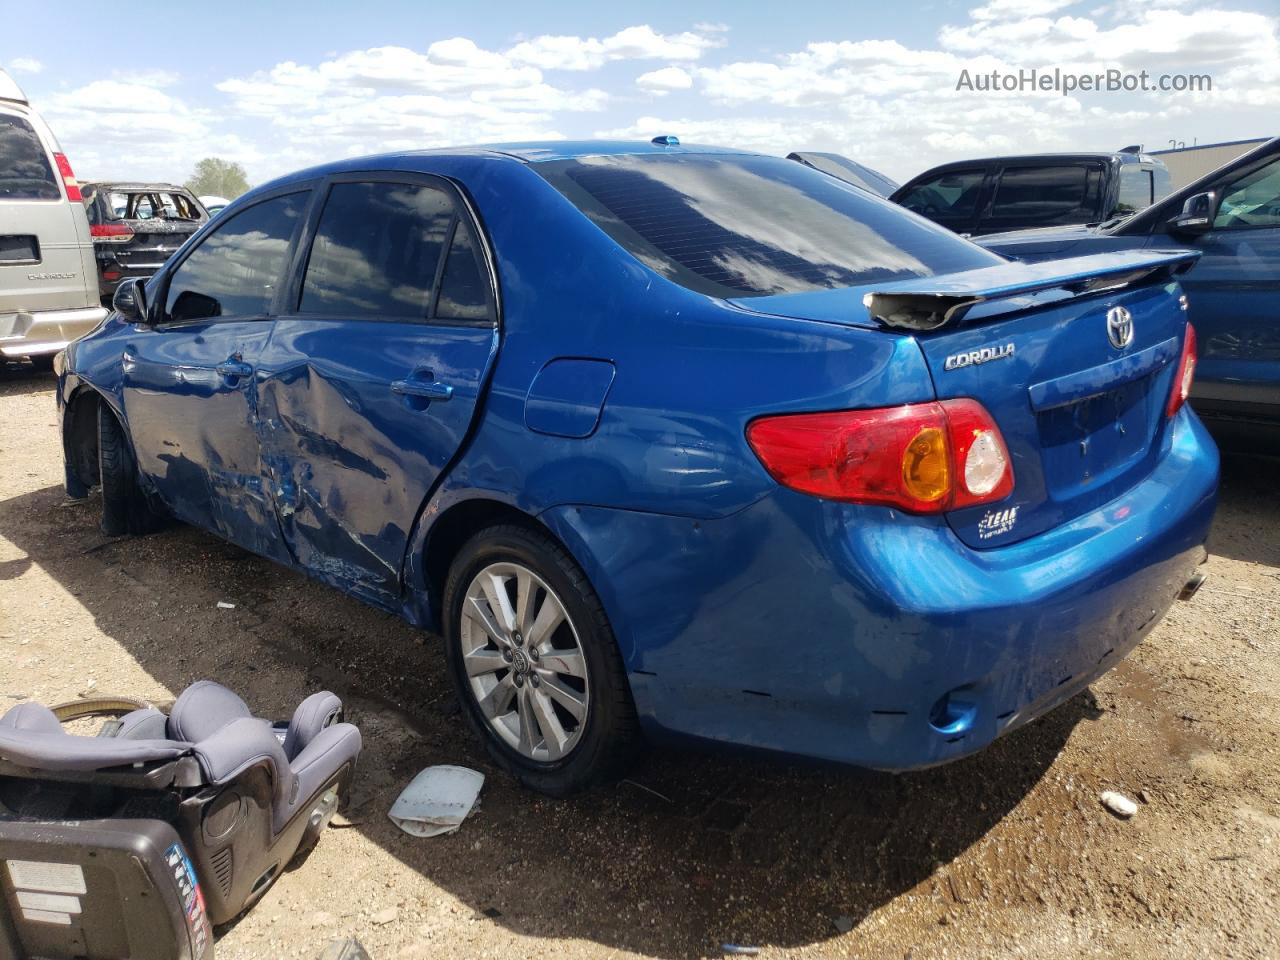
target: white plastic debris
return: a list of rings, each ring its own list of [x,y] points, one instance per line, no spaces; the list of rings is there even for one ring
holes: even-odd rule
[[[236,604],[224,601],[218,601],[216,605],[218,609],[236,609]]]
[[[457,831],[474,806],[485,779],[483,773],[455,765],[440,765],[426,768],[418,774],[402,792],[389,811],[389,818],[405,832],[417,837],[431,837]]]
[[[1109,790],[1102,793],[1099,799],[1109,811],[1121,818],[1127,819],[1137,814],[1138,808],[1136,802],[1118,792]]]

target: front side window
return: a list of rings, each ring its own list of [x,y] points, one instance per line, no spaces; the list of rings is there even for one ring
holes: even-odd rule
[[[1100,165],[1093,163],[1051,166],[1006,167],[1001,175],[991,209],[990,220],[1030,226],[1046,226],[1082,223],[1098,219],[1100,214],[1102,169]]]
[[[643,155],[590,157],[537,163],[530,165],[610,237],[651,269],[693,290],[717,297],[742,297],[837,288],[993,265],[1004,261],[938,227],[904,215],[901,210],[863,191],[804,165],[780,158],[729,154]]]
[[[1215,229],[1231,229],[1280,226],[1280,159],[1269,164],[1241,178],[1225,188],[1217,216],[1214,225]]]
[[[1117,205],[1114,212],[1117,215],[1126,215],[1134,213],[1145,208],[1155,201],[1153,171],[1129,165],[1121,168],[1119,179]]]
[[[167,319],[177,322],[217,317],[256,316],[267,311],[284,272],[289,246],[306,205],[307,192],[299,192],[263,201],[245,209],[222,223],[184,260],[171,277],[165,307]]]
[[[59,200],[61,194],[45,149],[32,125],[22,117],[0,113],[0,199],[17,200]]]
[[[976,211],[985,175],[985,169],[977,169],[946,172],[915,185],[903,194],[898,202],[908,209],[923,216],[944,221],[972,219]]]
[[[429,316],[437,269],[455,216],[450,196],[437,187],[414,184],[378,182],[334,183],[319,221],[303,284],[299,313],[334,314],[348,317],[425,319]]]

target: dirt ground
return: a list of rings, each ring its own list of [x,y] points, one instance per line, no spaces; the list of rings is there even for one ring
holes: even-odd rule
[[[877,958],[1098,957],[1143,958],[1280,957],[1280,464],[1228,459],[1206,585],[1191,602],[1181,603],[1126,662],[1059,710],[972,758],[936,770],[897,777],[793,765],[779,760],[656,751],[625,783],[568,803],[526,793],[492,766],[455,711],[436,638],[194,529],[177,527],[143,539],[106,539],[97,530],[98,502],[65,506],[51,377],[22,371],[0,374],[0,711],[22,698],[58,703],[90,688],[165,700],[196,679],[210,676],[239,691],[259,715],[284,717],[306,694],[328,686],[342,696],[367,745],[349,827],[329,829],[310,859],[284,875],[260,904],[218,938],[219,959],[313,957],[334,937],[357,935],[375,959],[434,957],[720,956],[722,942],[759,946],[761,955]],[[434,763],[461,763],[486,772],[481,807],[456,835],[421,841],[400,833],[385,816],[399,790],[419,769]],[[1098,803],[1105,788],[1143,799],[1136,818],[1119,821]]]

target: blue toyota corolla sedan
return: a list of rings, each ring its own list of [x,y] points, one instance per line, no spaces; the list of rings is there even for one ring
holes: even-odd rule
[[[1218,453],[1186,401],[1196,354],[1177,279],[1197,254],[1138,251],[1037,265],[1013,264],[897,206],[793,161],[660,139],[650,143],[551,143],[405,153],[344,161],[287,176],[244,195],[195,235],[147,285],[126,284],[102,327],[68,348],[58,370],[68,493],[79,498],[100,481],[106,532],[144,532],[169,514],[440,632],[463,709],[501,764],[531,786],[562,795],[619,772],[644,735],[744,745],[884,769],[929,766],[971,753],[1071,696],[1126,655],[1196,577],[1216,500]]]

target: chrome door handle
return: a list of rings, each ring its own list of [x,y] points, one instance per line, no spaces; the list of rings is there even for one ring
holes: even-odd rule
[[[454,391],[453,387],[438,381],[428,381],[407,379],[392,382],[390,388],[393,393],[400,396],[407,396],[423,398],[433,400],[448,401],[452,396]]]
[[[229,360],[218,364],[215,367],[216,372],[225,377],[232,378],[240,378],[249,377],[253,372],[253,368],[247,363],[240,361]]]

